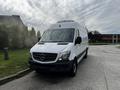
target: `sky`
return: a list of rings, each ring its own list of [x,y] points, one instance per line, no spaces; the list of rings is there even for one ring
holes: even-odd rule
[[[120,35],[120,0],[0,0],[0,15],[20,15],[22,20],[23,20],[24,24],[30,27],[35,27],[36,30],[40,30],[42,32],[48,28],[51,24],[55,23],[60,20],[68,20],[66,19],[74,20],[81,23],[84,23],[88,29],[88,30],[92,31],[96,30],[100,32],[101,33],[117,34],[119,33]]]

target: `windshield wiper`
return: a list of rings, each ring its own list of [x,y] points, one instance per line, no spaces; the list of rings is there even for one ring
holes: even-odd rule
[[[65,42],[63,41],[39,41],[42,42]]]
[[[63,41],[51,41],[54,42],[65,42]]]
[[[52,42],[50,41],[39,41],[44,43],[47,42]]]

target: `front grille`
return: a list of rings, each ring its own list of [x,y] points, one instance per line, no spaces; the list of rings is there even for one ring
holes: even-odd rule
[[[33,54],[33,58],[36,60],[44,62],[53,61],[56,59],[57,55],[56,53],[40,53],[34,52]]]

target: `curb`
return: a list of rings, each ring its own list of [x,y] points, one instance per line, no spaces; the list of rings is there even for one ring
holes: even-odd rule
[[[21,71],[15,74],[8,76],[5,77],[0,79],[0,85],[2,85],[11,81],[19,78],[27,74],[32,71],[30,68],[28,68],[26,69]]]

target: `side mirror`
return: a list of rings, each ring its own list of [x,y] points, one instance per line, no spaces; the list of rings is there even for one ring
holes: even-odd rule
[[[75,41],[75,45],[78,44],[80,44],[82,42],[82,38],[81,37],[77,37]]]

